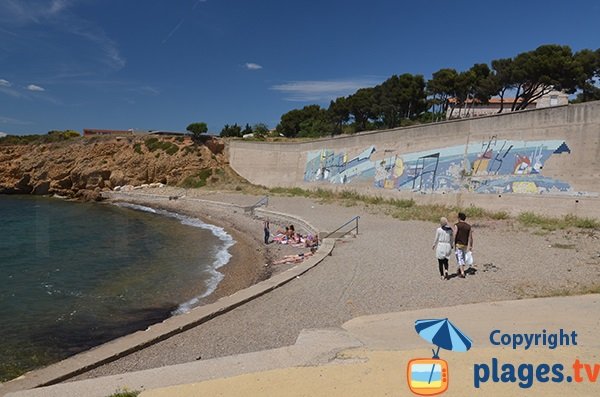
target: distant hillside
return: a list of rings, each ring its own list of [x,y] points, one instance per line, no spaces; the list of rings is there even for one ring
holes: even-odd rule
[[[18,144],[0,138],[0,194],[16,194],[57,195],[86,200],[99,200],[101,191],[112,189],[117,186],[157,183],[191,187],[197,187],[234,180],[244,181],[229,169],[223,141],[216,138],[206,137],[204,144],[194,144],[190,138],[178,137],[96,137],[92,138],[79,138],[56,142],[22,142]]]

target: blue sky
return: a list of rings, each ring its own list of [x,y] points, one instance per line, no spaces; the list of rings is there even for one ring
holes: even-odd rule
[[[190,122],[203,121],[217,134],[225,124],[265,123],[274,128],[284,112],[313,103],[327,106],[330,99],[352,93],[358,88],[378,84],[393,74],[418,73],[427,77],[444,66],[464,70],[476,63],[514,55],[550,43],[569,45],[574,50],[600,47],[600,3],[593,0],[506,0],[499,2],[473,1],[327,0],[284,1],[273,0],[0,0],[0,131],[17,134],[46,132],[53,129],[74,129],[80,131],[84,128],[184,130]]]

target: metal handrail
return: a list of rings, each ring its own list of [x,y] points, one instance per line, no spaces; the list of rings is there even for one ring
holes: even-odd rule
[[[268,206],[268,201],[269,197],[267,196],[263,196],[258,202],[251,206],[253,209],[258,207],[262,205],[267,206]]]
[[[253,205],[246,207],[244,207],[244,211],[249,213],[254,214],[254,210],[259,207],[264,205],[265,207],[268,206],[268,196],[264,196],[257,202]]]
[[[356,234],[358,234],[359,221],[360,217],[361,216],[356,216],[345,223],[333,231],[326,235],[323,239],[327,238],[346,226],[351,223],[355,221],[356,221],[356,224],[352,229],[348,230],[348,233],[355,229],[356,229]]]

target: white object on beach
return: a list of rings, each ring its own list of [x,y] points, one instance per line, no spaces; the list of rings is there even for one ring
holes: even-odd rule
[[[473,256],[471,251],[468,251],[465,256],[465,264],[468,266],[472,266],[474,262],[473,260]]]

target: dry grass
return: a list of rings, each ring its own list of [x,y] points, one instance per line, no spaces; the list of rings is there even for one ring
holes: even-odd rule
[[[600,284],[596,284],[589,286],[583,286],[575,288],[569,288],[549,289],[542,292],[528,292],[526,287],[517,287],[516,291],[520,299],[531,298],[563,297],[570,296],[575,296],[593,294],[600,294]]]
[[[454,213],[464,212],[469,219],[480,220],[515,220],[523,226],[532,227],[533,234],[545,235],[550,231],[571,228],[594,230],[600,230],[600,221],[594,219],[577,217],[572,215],[567,215],[563,217],[550,217],[538,215],[531,212],[524,212],[514,218],[504,211],[492,211],[473,206],[463,208],[438,204],[418,204],[412,199],[403,199],[387,198],[362,194],[352,190],[346,190],[336,191],[322,188],[312,189],[305,189],[298,187],[283,187],[267,188],[263,186],[254,185],[245,181],[239,181],[233,190],[246,194],[283,196],[290,197],[305,197],[320,200],[324,202],[334,202],[344,206],[364,205],[373,207],[400,220],[418,220],[436,222],[443,216]]]

